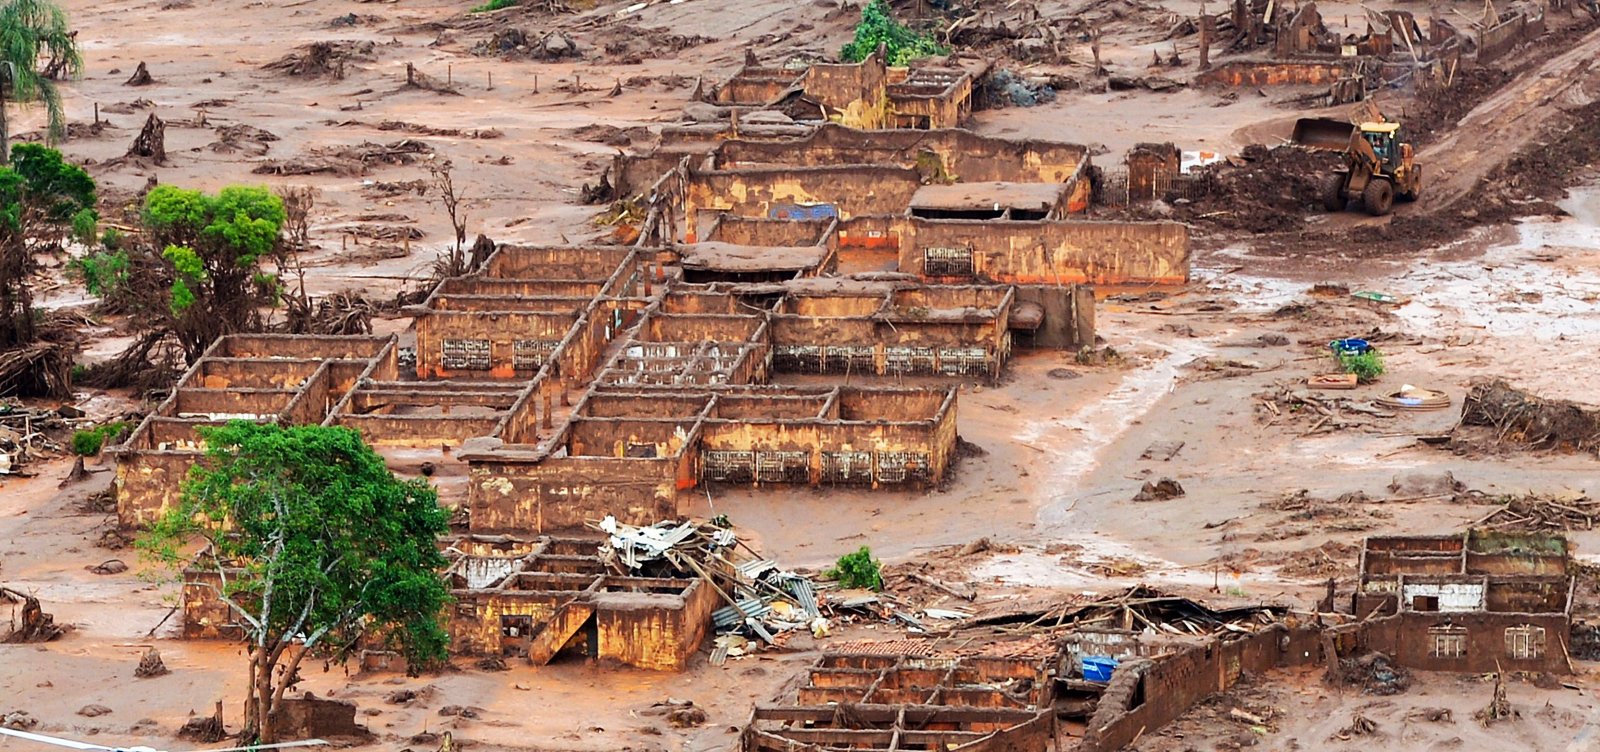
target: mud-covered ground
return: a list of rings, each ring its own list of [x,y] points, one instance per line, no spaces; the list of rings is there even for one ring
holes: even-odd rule
[[[934,565],[943,580],[974,583],[985,607],[1145,582],[1202,596],[1215,589],[1309,607],[1329,576],[1350,583],[1356,543],[1368,533],[1448,533],[1492,510],[1475,495],[1438,491],[1451,481],[1488,494],[1593,492],[1594,456],[1448,451],[1416,442],[1452,429],[1468,381],[1492,375],[1547,396],[1600,403],[1590,377],[1600,334],[1600,188],[1592,188],[1592,158],[1557,148],[1591,140],[1588,130],[1556,132],[1593,100],[1597,35],[1580,29],[1510,57],[1502,74],[1470,74],[1458,100],[1421,102],[1386,93],[1385,107],[1417,110],[1420,152],[1438,192],[1384,220],[1296,209],[1296,187],[1236,181],[1237,196],[1262,195],[1260,209],[1224,201],[1153,209],[1198,223],[1193,283],[1179,292],[1107,291],[1097,327],[1111,355],[1086,364],[1065,353],[1022,353],[1001,385],[967,385],[960,396],[960,435],[975,446],[943,488],[926,494],[714,488],[686,514],[728,514],[785,565],[818,568],[864,544],[891,564]],[[686,0],[619,15],[626,2],[555,16],[533,7],[465,17],[466,2],[69,1],[88,67],[66,96],[76,126],[64,149],[90,166],[107,194],[128,200],[151,179],[211,189],[238,182],[319,187],[309,278],[314,294],[350,288],[381,300],[419,284],[452,231],[426,184],[429,164],[448,159],[465,194],[470,229],[504,242],[551,243],[599,236],[577,194],[622,146],[675,118],[700,76],[709,84],[734,71],[750,47],[766,61],[831,54],[846,38],[854,13],[826,0],[805,3]],[[35,593],[74,633],[48,646],[0,646],[0,713],[23,709],[40,720],[39,731],[166,748],[187,716],[239,694],[245,675],[237,647],[176,641],[170,619],[171,587],[148,582],[134,552],[97,546],[110,518],[83,500],[110,482],[105,465],[87,482],[59,489],[68,461],[36,465],[37,478],[0,480],[0,583]],[[574,664],[493,674],[468,667],[417,679],[312,668],[301,688],[357,701],[380,749],[434,749],[441,729],[482,749],[731,750],[752,703],[778,698],[820,644],[803,638],[793,650],[667,675]],[[1482,732],[1470,716],[1488,692],[1480,682],[1438,676],[1381,706],[1292,675],[1265,678],[1262,703],[1285,709],[1260,743],[1270,749],[1341,749],[1376,743],[1439,749],[1563,749],[1587,730],[1588,694],[1513,684],[1520,719]],[[1171,140],[1184,149],[1237,153],[1252,144],[1277,145],[1304,111],[1256,92],[1099,90],[1081,33],[1068,33],[1062,59],[1018,62],[1008,41],[985,50],[1016,70],[1077,80],[1048,105],[978,112],[973,127],[983,133],[1091,143],[1107,165],[1138,141]],[[1167,39],[1166,30],[1198,4],[1178,1],[1039,3],[1065,29],[1100,23],[1103,62],[1117,74],[1185,77],[1193,72],[1193,38]],[[1328,340],[1365,335],[1384,351],[1388,371],[1378,383],[1334,396],[1356,406],[1325,422],[1278,399],[1329,366]],[[1143,749],[1212,749],[1240,743],[1238,722],[1201,710],[1175,729],[1139,742]],[[1448,393],[1451,410],[1380,415],[1359,408],[1407,383]],[[120,159],[151,112],[167,121],[168,165]],[[672,729],[649,707],[670,697],[706,707],[707,725]],[[1404,304],[1386,307],[1310,290],[1327,284],[1402,296]],[[173,674],[135,681],[131,671],[147,644],[158,646]],[[1145,481],[1175,478],[1187,494],[1167,501],[1131,501]],[[126,395],[82,395],[93,418],[139,407]],[[1337,739],[1354,711],[1379,722],[1374,741]],[[327,41],[340,60],[263,67]],[[903,636],[886,624],[855,624],[829,640]],[[1488,184],[1504,212],[1483,219],[1463,215]],[[114,355],[123,339],[91,327],[88,357]],[[1454,724],[1406,720],[1415,705],[1451,707]],[[63,283],[47,295],[52,308],[84,304],[82,291]],[[1000,544],[965,557],[929,554],[982,537]],[[1150,69],[1150,57],[1177,44],[1186,67]],[[382,700],[399,686],[433,689],[408,707]],[[134,565],[128,573],[96,576],[85,568],[115,557]],[[1576,531],[1579,556],[1600,555],[1600,533]],[[483,707],[478,720],[438,715],[445,704]],[[1361,18],[1360,5],[1328,3],[1326,19]],[[408,62],[436,89],[405,87]],[[39,112],[22,111],[12,131],[37,129]],[[358,155],[413,150],[405,159],[351,160]],[[142,61],[155,82],[124,85]],[[91,719],[76,712],[94,702],[113,711]],[[410,321],[393,318],[379,329],[404,333]]]

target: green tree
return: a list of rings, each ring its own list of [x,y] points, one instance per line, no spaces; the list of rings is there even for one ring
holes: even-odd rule
[[[38,270],[37,254],[60,251],[75,233],[75,226],[97,222],[95,183],[82,168],[65,161],[58,151],[36,144],[19,144],[14,148],[9,166],[0,166],[0,350],[34,343],[37,337],[32,307],[33,301],[31,280]]]
[[[179,503],[165,513],[138,544],[143,552],[175,571],[189,563],[183,547],[199,538],[210,548],[194,565],[215,570],[223,584],[218,595],[241,615],[249,660],[245,739],[276,740],[283,696],[304,656],[312,652],[342,661],[359,637],[380,635],[419,669],[443,661],[448,640],[439,621],[449,595],[440,574],[447,562],[436,546],[437,537],[447,532],[447,515],[426,482],[398,480],[352,428],[319,426],[283,427],[235,421],[225,426],[199,429],[207,446],[206,459],[192,468]]]
[[[265,187],[228,186],[213,196],[172,186],[157,186],[147,195],[142,214],[152,251],[158,251],[168,278],[169,295],[163,306],[152,303],[150,320],[176,334],[189,362],[199,357],[210,343],[223,334],[261,329],[260,309],[277,305],[277,277],[261,272],[261,260],[272,257],[281,247],[281,232],[286,216],[282,200]]]
[[[871,0],[862,10],[861,20],[856,27],[852,41],[846,44],[841,51],[841,58],[847,62],[859,62],[874,54],[881,45],[885,48],[887,65],[902,66],[917,59],[945,54],[949,51],[941,46],[929,35],[919,33],[894,20],[886,0]]]
[[[859,588],[877,591],[882,589],[881,562],[873,558],[869,547],[863,546],[856,551],[842,556],[838,559],[835,567],[826,571],[824,575],[836,580],[845,588]]]
[[[9,136],[5,111],[6,101],[25,103],[39,101],[45,105],[48,119],[47,137],[53,144],[65,129],[65,116],[60,95],[52,77],[59,75],[77,76],[81,73],[82,61],[66,13],[59,4],[50,0],[0,0],[0,163],[4,165],[9,148]],[[47,64],[44,73],[37,68],[42,57]]]

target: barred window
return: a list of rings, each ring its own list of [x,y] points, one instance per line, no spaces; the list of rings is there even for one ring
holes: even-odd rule
[[[490,341],[486,339],[443,339],[441,345],[442,355],[441,362],[443,367],[448,370],[487,370],[491,369]]]
[[[1429,633],[1432,638],[1433,643],[1430,655],[1437,658],[1461,658],[1466,656],[1467,632],[1465,628],[1451,625],[1429,628]]]
[[[930,276],[971,276],[974,270],[972,249],[968,247],[951,248],[945,247],[930,247],[924,250],[924,272]]]

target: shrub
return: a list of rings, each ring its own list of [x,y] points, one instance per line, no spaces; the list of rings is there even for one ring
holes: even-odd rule
[[[885,0],[872,0],[863,8],[861,20],[855,28],[854,37],[841,51],[840,56],[846,62],[860,62],[875,52],[881,44],[885,47],[888,65],[902,66],[916,59],[945,54],[949,51],[942,47],[929,35],[916,32],[895,20]]]
[[[1364,352],[1358,353],[1337,352],[1335,356],[1341,369],[1345,373],[1356,374],[1360,383],[1371,383],[1384,373],[1385,369],[1381,355],[1377,349],[1370,349]]]
[[[845,588],[862,588],[876,591],[882,589],[881,562],[873,559],[870,550],[867,546],[863,546],[858,550],[840,557],[835,567],[824,573],[828,577],[836,580]]]
[[[72,448],[75,453],[84,456],[92,456],[99,453],[107,440],[114,438],[131,424],[124,421],[116,421],[89,429],[76,431],[72,438]]]
[[[130,258],[126,251],[116,251],[92,253],[72,260],[66,265],[68,275],[81,281],[90,294],[101,297],[109,297],[117,293],[128,280],[130,268]]]
[[[475,13],[479,13],[495,11],[510,7],[517,5],[518,0],[489,0],[481,5],[471,8],[470,12]]]

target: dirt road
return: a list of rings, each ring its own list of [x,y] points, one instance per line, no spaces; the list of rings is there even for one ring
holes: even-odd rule
[[[1524,73],[1466,115],[1457,128],[1419,154],[1428,181],[1421,200],[1411,212],[1431,213],[1452,207],[1544,130],[1545,126],[1575,107],[1586,105],[1600,97],[1600,29],[1587,34],[1567,51]]]

